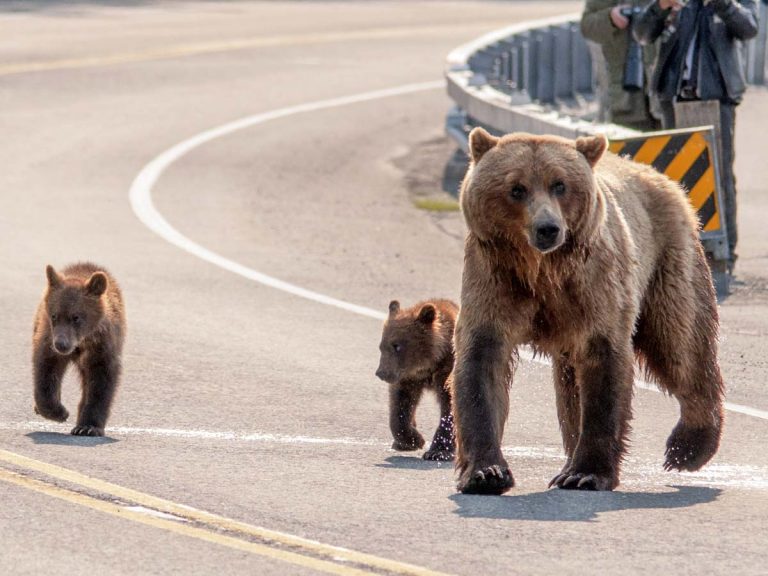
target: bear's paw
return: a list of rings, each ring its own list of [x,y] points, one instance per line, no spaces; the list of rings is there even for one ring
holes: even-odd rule
[[[460,480],[458,486],[458,490],[465,494],[501,495],[514,486],[514,479],[509,468],[496,465],[492,465],[473,471],[467,480]]]
[[[549,482],[549,488],[554,486],[564,489],[596,491],[612,491],[618,484],[618,480],[615,476],[608,474],[586,473],[570,470],[558,475]]]
[[[104,436],[104,429],[96,426],[90,425],[76,425],[71,431],[71,435],[82,436]]]

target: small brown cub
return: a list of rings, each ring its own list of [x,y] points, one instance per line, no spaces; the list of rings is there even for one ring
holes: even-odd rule
[[[125,332],[125,318],[121,293],[115,280],[103,269],[91,263],[79,263],[66,267],[60,275],[49,265],[46,269],[48,285],[36,314],[33,338],[33,361],[35,412],[48,419],[64,423],[70,414],[61,403],[61,384],[64,374],[70,363],[74,363],[80,373],[82,385],[82,395],[76,425],[71,431],[72,435],[102,436],[121,372],[121,354]]]
[[[381,356],[376,376],[390,385],[390,428],[394,438],[392,447],[396,450],[405,451],[420,449],[426,442],[416,428],[415,415],[416,408],[425,389],[433,390],[437,395],[441,411],[440,422],[429,448],[422,456],[427,460],[452,460],[455,452],[455,442],[449,379],[453,369],[454,360],[453,337],[458,308],[456,304],[447,300],[434,300],[427,302],[421,302],[410,308],[402,310],[398,301],[392,301],[389,306],[389,315],[384,324],[380,346]]]

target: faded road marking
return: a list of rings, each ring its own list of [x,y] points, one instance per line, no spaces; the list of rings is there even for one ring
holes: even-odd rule
[[[446,576],[442,573],[417,566],[347,549],[244,523],[84,475],[78,472],[0,449],[0,480],[105,513],[186,536],[332,574],[349,575],[391,574],[411,576]],[[62,482],[69,484],[72,488],[61,486]],[[35,475],[49,476],[53,481]],[[82,489],[89,490],[92,494],[84,493]]]

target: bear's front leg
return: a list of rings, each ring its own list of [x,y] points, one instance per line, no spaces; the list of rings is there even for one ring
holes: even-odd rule
[[[70,360],[53,352],[49,347],[39,344],[34,353],[33,359],[35,412],[45,418],[59,422],[67,421],[69,415],[68,411],[61,403],[61,383],[68,364]]]
[[[400,451],[412,451],[422,448],[425,442],[421,434],[416,430],[415,411],[423,391],[421,386],[413,384],[390,384],[390,427],[394,440],[391,448]]]
[[[633,371],[631,345],[627,341],[618,346],[607,337],[597,336],[590,340],[583,355],[574,363],[580,391],[581,427],[578,442],[570,459],[563,471],[550,482],[550,486],[568,489],[593,490],[613,490],[619,483],[620,464],[626,449],[626,438],[631,417],[631,402]]]
[[[457,449],[458,490],[467,494],[502,494],[514,486],[514,480],[508,465],[501,452],[501,442],[509,407],[508,386],[511,379],[511,354],[500,335],[490,326],[474,327],[469,314],[462,311],[456,328],[456,367],[454,375],[453,396]]]
[[[94,436],[103,436],[106,423],[108,418],[120,375],[120,364],[118,359],[114,356],[101,351],[97,351],[83,358],[79,365],[82,381],[82,394],[76,426],[71,430],[71,435]]]

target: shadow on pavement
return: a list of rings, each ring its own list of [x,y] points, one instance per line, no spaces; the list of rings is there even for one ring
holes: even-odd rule
[[[79,8],[98,7],[135,7],[158,3],[157,0],[42,0],[7,0],[5,1],[0,1],[0,12],[12,12],[25,13],[43,11],[50,11],[71,12]]]
[[[673,486],[677,492],[657,493],[627,492],[584,492],[554,489],[543,492],[522,495],[490,496],[481,496],[457,494],[450,497],[458,506],[455,514],[467,518],[476,518],[547,521],[594,521],[601,513],[625,510],[642,509],[663,509],[686,508],[715,501],[723,491],[721,489],[691,486]]]
[[[422,470],[431,470],[448,467],[453,469],[453,462],[443,461],[430,461],[422,459],[419,452],[418,456],[391,456],[385,459],[385,463],[376,464],[376,467],[388,469],[398,468],[399,469]]]
[[[76,436],[54,432],[38,432],[40,431],[26,434],[35,444],[58,445],[63,445],[85,447],[93,447],[118,442],[119,440],[105,436],[99,437]]]

